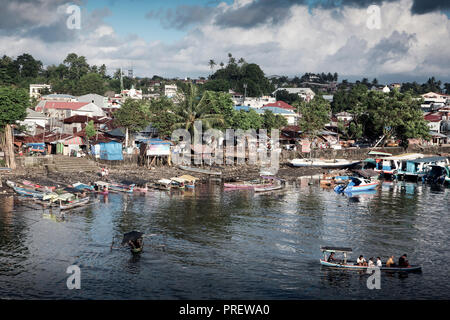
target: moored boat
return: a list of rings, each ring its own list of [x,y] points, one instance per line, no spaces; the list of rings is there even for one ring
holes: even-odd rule
[[[168,179],[161,179],[150,186],[153,188],[159,190],[168,191],[170,190],[172,185],[172,181]]]
[[[332,168],[348,168],[353,166],[359,163],[361,161],[354,161],[342,159],[334,159],[330,160],[324,159],[316,159],[312,158],[314,159],[294,159],[290,161],[291,166],[298,167],[317,167],[326,169],[327,168],[331,169]]]
[[[349,182],[346,184],[341,185],[337,186],[334,190],[339,193],[344,192],[354,192],[371,190],[375,189],[378,185],[379,181],[372,182],[370,179],[365,179],[357,177],[351,177]]]
[[[90,199],[89,197],[85,197],[85,198],[78,199],[64,203],[60,202],[60,208],[61,210],[65,210],[80,207],[88,204]]]
[[[110,191],[114,191],[128,193],[133,193],[134,188],[135,186],[134,184],[128,185],[124,185],[116,183],[110,183],[109,185],[109,189]]]

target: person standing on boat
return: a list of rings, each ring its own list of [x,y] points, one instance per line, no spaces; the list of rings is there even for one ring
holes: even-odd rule
[[[394,256],[392,256],[387,260],[386,265],[386,267],[394,267],[395,265],[394,260]]]
[[[363,256],[364,255],[360,255],[356,262],[357,262],[357,265],[362,266],[367,266],[367,262]]]
[[[380,257],[377,257],[377,259],[376,266],[381,268],[382,266],[382,262]]]
[[[375,265],[373,261],[373,260],[372,256],[371,258],[369,258],[368,266],[369,268],[373,268]]]

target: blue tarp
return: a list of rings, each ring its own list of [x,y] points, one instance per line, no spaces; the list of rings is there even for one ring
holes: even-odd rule
[[[100,147],[100,159],[105,160],[123,160],[122,145],[121,143],[113,141],[106,143],[99,143]]]

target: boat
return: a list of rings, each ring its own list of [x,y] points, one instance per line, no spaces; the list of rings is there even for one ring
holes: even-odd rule
[[[93,186],[85,184],[79,182],[74,184],[73,183],[72,187],[79,190],[93,191],[95,190]]]
[[[316,159],[312,158],[314,159],[294,159],[290,161],[290,165],[294,167],[310,167],[325,168],[323,169],[330,168],[328,169],[335,168],[348,168],[354,166],[360,162],[358,159],[358,161],[354,161],[342,159],[334,159],[330,160],[324,159]]]
[[[172,185],[172,181],[168,179],[161,179],[151,185],[152,188],[160,190],[168,191],[170,190]]]
[[[279,190],[284,188],[285,187],[281,184],[277,184],[279,185],[273,185],[265,187],[255,187],[254,190],[256,192],[267,192]]]
[[[64,204],[61,201],[60,204],[60,208],[61,210],[65,210],[83,206],[88,204],[90,199],[89,197],[85,197],[85,198],[78,199],[71,201],[68,202]]]
[[[361,270],[366,270],[370,267],[366,266],[363,266],[352,264],[347,259],[347,255],[353,252],[351,248],[339,247],[330,247],[321,247],[321,251],[323,252],[323,259],[320,259],[320,263],[322,266],[340,269]],[[417,265],[412,265],[408,267],[388,267],[384,264],[380,269],[381,271],[402,272],[417,272],[421,271],[421,266]],[[344,258],[339,262],[328,262],[327,260],[326,253],[342,253]]]
[[[370,179],[366,179],[357,177],[351,177],[349,182],[346,184],[341,185],[334,187],[334,191],[339,193],[346,192],[353,192],[372,190],[376,188],[379,183],[379,181],[372,182]]]
[[[28,186],[38,190],[41,191],[48,192],[52,192],[57,188],[53,186],[53,187],[39,185],[27,180],[23,180],[22,183],[24,186]]]
[[[258,180],[254,181],[244,181],[236,182],[224,183],[224,188],[233,189],[243,189],[252,190],[256,188],[264,188],[273,186],[273,184],[271,183],[262,183]]]
[[[450,169],[449,165],[433,165],[429,166],[428,171],[425,176],[425,181],[436,184],[450,184]]]
[[[6,185],[13,189],[16,193],[22,196],[35,198],[40,199],[42,200],[45,194],[45,193],[42,192],[29,189],[18,186],[15,182],[7,180],[6,183]]]
[[[102,181],[98,181],[94,182],[94,190],[98,193],[104,195],[110,194],[108,189],[110,185],[109,183]]]
[[[114,191],[128,193],[133,193],[134,188],[135,186],[134,184],[128,185],[123,185],[115,183],[110,183],[109,185],[109,189],[110,191]]]
[[[401,162],[405,160],[412,160],[422,158],[425,156],[423,154],[415,153],[407,153],[399,155],[396,156],[382,157],[375,159],[376,164],[375,171],[380,173],[383,178],[390,178],[394,177],[398,170],[401,169]]]
[[[425,178],[425,176],[429,170],[429,167],[433,165],[439,165],[444,166],[449,164],[449,160],[445,157],[437,156],[427,157],[416,159],[411,160],[401,161],[400,167],[395,176],[404,180],[412,180],[417,181],[420,179]]]
[[[220,171],[214,171],[207,169],[196,168],[192,167],[184,166],[180,165],[179,168],[183,170],[193,172],[205,174],[212,175],[222,175],[222,172]]]
[[[185,180],[180,178],[174,177],[173,177],[169,180],[171,180],[171,187],[175,189],[184,189],[185,187]]]

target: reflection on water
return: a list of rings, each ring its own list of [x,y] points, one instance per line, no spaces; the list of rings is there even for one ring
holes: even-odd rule
[[[448,215],[449,189],[401,182],[382,183],[380,190],[337,195],[333,190],[322,189],[308,178],[289,185],[287,189],[266,194],[258,194],[245,190],[225,190],[215,183],[200,185],[194,190],[153,191],[143,195],[113,194],[97,196],[97,202],[86,208],[80,208],[61,214],[59,210],[37,209],[13,197],[0,197],[0,298],[129,299],[370,299],[449,299],[450,287],[446,278],[450,270],[447,251],[449,220]],[[359,271],[326,269],[318,263],[321,245],[351,246],[355,255],[364,254],[365,258],[381,256],[384,261],[389,256],[407,253],[411,263],[423,265],[423,272],[418,274],[396,274],[382,273],[381,290],[368,290],[366,284],[368,275]],[[146,232],[144,251],[139,255],[132,255],[128,249],[111,249],[111,243],[120,243],[122,234],[132,230]],[[67,290],[65,268],[73,264],[80,266],[82,274],[81,290]]]

